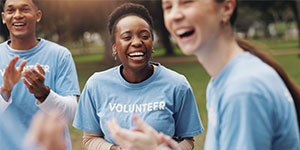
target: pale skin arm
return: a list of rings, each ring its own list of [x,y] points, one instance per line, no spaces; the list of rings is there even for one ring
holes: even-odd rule
[[[194,148],[194,138],[192,137],[187,137],[189,138],[184,138],[184,140],[179,143],[180,150],[193,150]]]
[[[177,142],[175,142],[172,138],[161,133],[158,133],[151,127],[135,116],[134,115],[133,120],[137,126],[138,126],[139,130],[129,130],[121,128],[118,124],[116,120],[117,119],[111,119],[113,120],[107,122],[107,126],[110,132],[116,143],[118,143],[122,149],[129,150],[141,150],[139,149],[148,150],[179,150],[179,146]]]
[[[14,58],[10,60],[10,62],[6,68],[5,67],[5,72],[3,78],[4,83],[1,86],[1,91],[0,91],[2,96],[7,100],[10,98],[11,94],[11,92],[16,83],[20,80],[22,73],[23,69],[27,62],[24,60],[21,62],[18,68],[16,68],[16,64],[20,57],[19,56],[15,56]]]
[[[30,149],[30,147],[34,149],[38,147],[34,147],[37,146],[41,148],[41,150],[66,150],[67,146],[67,142],[64,135],[66,134],[64,132],[66,124],[66,121],[60,117],[60,113],[57,111],[51,111],[49,114],[45,115],[40,112],[36,115],[35,116],[32,122],[29,130],[25,138],[25,149]]]
[[[86,150],[96,150],[94,149],[101,150],[108,150],[106,149],[115,150],[121,150],[120,146],[114,145],[106,141],[103,137],[104,137],[103,134],[97,133],[93,133],[84,131],[83,134],[83,141],[82,141],[84,146]]]

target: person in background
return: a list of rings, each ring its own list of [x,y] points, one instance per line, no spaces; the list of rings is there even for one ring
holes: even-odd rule
[[[59,110],[64,117],[70,122],[72,122],[77,108],[77,97],[80,93],[75,65],[70,52],[66,48],[54,43],[41,38],[36,38],[36,24],[42,19],[42,12],[38,7],[38,0],[2,0],[3,11],[1,15],[3,23],[7,26],[10,35],[10,39],[0,44],[0,73],[0,95],[0,113],[5,116],[12,112],[16,118],[20,122],[16,128],[25,128],[19,136],[23,137],[28,129],[33,116],[37,111],[41,110],[46,113],[54,109]],[[66,125],[65,135],[68,140],[68,149],[72,149],[68,130]]]
[[[210,81],[207,88],[207,96],[208,128],[206,136],[205,149],[210,150],[225,150],[232,149],[255,150],[280,150],[284,149],[295,150],[300,150],[299,126],[297,119],[297,111],[299,116],[300,93],[298,88],[276,62],[253,46],[235,37],[233,26],[237,13],[236,0],[162,0],[162,6],[164,14],[164,19],[166,27],[185,54],[193,54],[195,55],[211,77]],[[131,143],[131,147],[139,147],[142,143],[135,143],[118,136],[126,133],[127,137],[134,137],[136,131],[131,131],[119,128],[116,123],[108,128],[119,129],[112,134],[120,141],[119,145]],[[142,136],[149,136],[149,133],[142,130],[138,132],[145,134]],[[158,145],[160,140],[157,138],[153,140],[159,141],[154,144]],[[151,146],[145,145],[144,150]]]
[[[125,3],[113,11],[110,16],[109,25],[109,30],[111,34],[113,53],[115,57],[118,57],[122,64],[102,72],[98,72],[91,76],[87,82],[80,98],[78,109],[73,124],[74,127],[84,131],[83,142],[86,149],[125,149],[121,146],[117,145],[115,140],[110,135],[105,122],[113,118],[120,122],[122,127],[128,129],[134,128],[137,126],[131,122],[131,117],[135,114],[156,130],[174,138],[180,140],[179,146],[183,149],[190,150],[194,148],[194,141],[193,137],[203,132],[203,128],[199,116],[197,107],[192,90],[188,82],[184,76],[166,68],[160,64],[149,61],[153,52],[153,45],[152,20],[147,9],[142,5],[130,3]]]

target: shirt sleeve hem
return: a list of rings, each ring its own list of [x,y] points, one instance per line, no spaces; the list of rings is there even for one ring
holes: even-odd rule
[[[12,96],[10,96],[10,97],[7,102],[6,99],[0,94],[1,95],[0,98],[0,112],[2,112],[6,110],[8,106],[12,103]]]
[[[187,137],[191,137],[196,136],[202,133],[203,133],[204,129],[205,128],[202,128],[200,129],[192,132],[184,133],[177,134],[175,135],[183,138]]]
[[[82,126],[77,124],[74,122],[73,122],[72,126],[76,128],[77,129],[88,132],[95,133],[99,133],[103,134],[101,130],[97,130],[89,128],[83,127]]]

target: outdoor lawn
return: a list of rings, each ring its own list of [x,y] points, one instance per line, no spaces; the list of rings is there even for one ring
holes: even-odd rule
[[[155,60],[161,60],[161,63],[167,67],[180,73],[185,75],[189,81],[193,89],[197,102],[200,115],[205,129],[204,133],[196,137],[195,146],[195,150],[202,150],[205,138],[206,129],[207,121],[207,117],[205,97],[205,90],[210,78],[203,68],[196,60],[193,56],[185,56],[184,60],[192,60],[194,61],[189,61],[177,63],[173,61],[164,61],[164,58],[158,57],[160,58],[154,57]],[[250,41],[266,50],[266,52],[271,54],[284,68],[296,83],[300,86],[300,58],[297,53],[299,53],[300,51],[297,47],[297,41],[280,41],[271,40],[267,41]],[[74,56],[75,61],[77,68],[81,90],[83,89],[84,85],[87,80],[93,73],[97,71],[101,71],[116,65],[117,64],[106,65],[100,63],[101,55],[98,55],[78,56]],[[81,143],[82,139],[82,131],[75,129],[70,125],[70,129],[72,142],[74,150],[82,150],[83,148]],[[175,60],[182,59],[183,55],[179,57],[174,57]],[[275,51],[271,51],[271,49]]]

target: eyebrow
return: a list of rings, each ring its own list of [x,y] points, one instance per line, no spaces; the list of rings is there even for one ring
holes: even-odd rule
[[[129,31],[125,31],[121,33],[120,34],[120,35],[128,33],[132,33],[132,32],[128,30]]]
[[[22,7],[29,7],[29,5],[27,4],[22,4],[21,8]],[[13,4],[10,4],[6,7],[12,8],[10,7],[14,7],[14,5]]]
[[[145,29],[143,30],[141,30],[140,33],[144,33],[145,32],[149,33],[151,32]]]
[[[169,1],[162,1],[162,5],[166,5],[167,4],[171,2]]]

